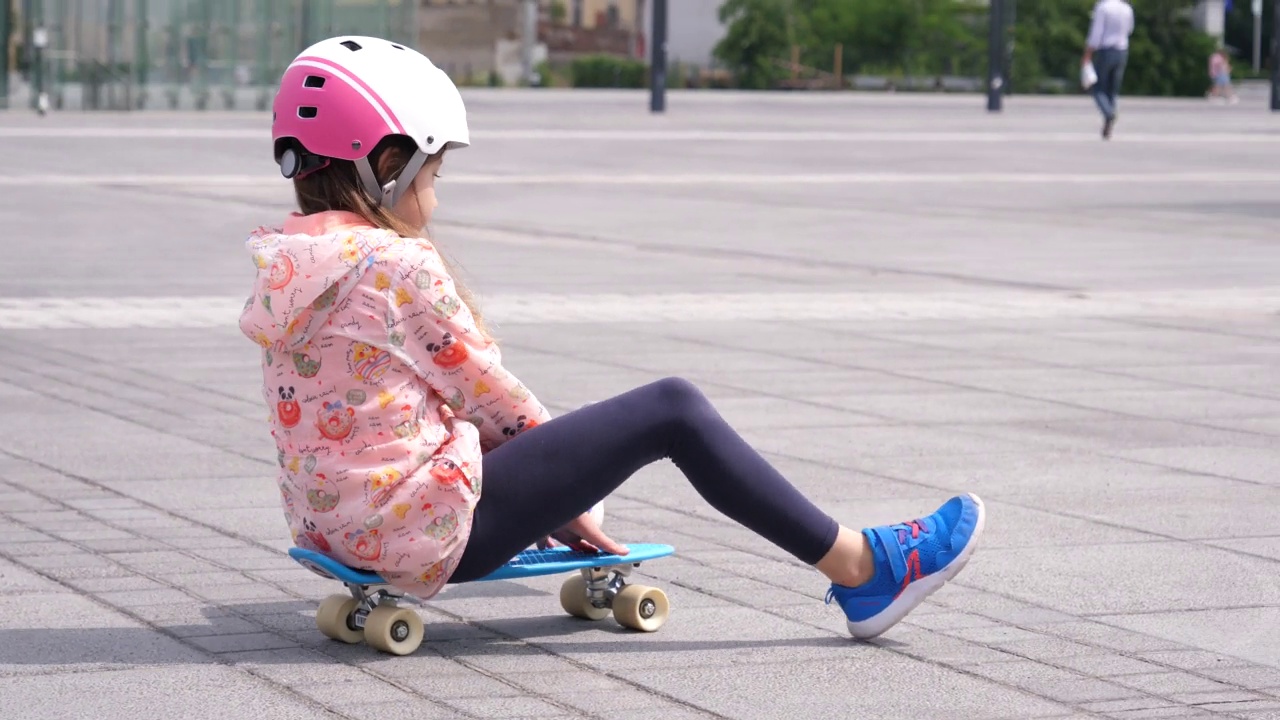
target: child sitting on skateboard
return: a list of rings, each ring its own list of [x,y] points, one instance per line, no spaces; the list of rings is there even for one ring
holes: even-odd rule
[[[640,468],[669,457],[713,507],[817,569],[832,581],[826,602],[838,601],[854,638],[871,638],[885,631],[958,572],[970,558],[984,525],[984,506],[973,494],[953,497],[927,517],[856,532],[839,524],[805,498],[725,422],[695,385],[679,378],[663,379],[553,419],[531,391],[503,367],[501,354],[469,296],[423,231],[437,205],[434,186],[446,152],[470,144],[463,100],[450,78],[422,55],[385,39],[340,36],[310,46],[287,67],[273,109],[274,154],[284,176],[292,179],[299,208],[278,228],[258,228],[246,242],[259,273],[240,320],[242,331],[261,346],[265,398],[278,451],[282,503],[296,543],[357,568],[375,571],[396,587],[425,600],[447,584],[475,580],[495,570],[521,550],[545,537],[625,554],[588,512]]]

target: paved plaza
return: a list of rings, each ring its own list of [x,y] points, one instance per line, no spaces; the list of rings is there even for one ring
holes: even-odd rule
[[[267,114],[0,114],[0,719],[495,718],[1280,718],[1280,163],[1280,120],[1256,94],[1229,108],[1197,100],[1123,99],[1114,141],[1100,141],[1098,114],[1084,97],[1008,98],[1004,114],[987,115],[981,96],[673,93],[665,116],[651,116],[642,92],[468,91],[475,145],[445,160],[435,234],[487,309],[511,369],[557,414],[670,374],[695,380],[734,426],[822,507],[853,528],[914,518],[957,492],[978,492],[990,510],[984,541],[965,572],[878,641],[852,642],[819,574],[708,508],[668,462],[643,470],[607,502],[606,531],[622,542],[670,542],[678,555],[644,566],[641,581],[668,591],[673,616],[657,634],[567,618],[556,600],[560,578],[454,586],[421,608],[428,639],[415,655],[397,658],[322,638],[312,620],[319,600],[340,588],[295,565],[274,482],[276,456],[261,395],[258,350],[235,325],[254,272],[243,237],[292,210],[290,189],[271,163]]]

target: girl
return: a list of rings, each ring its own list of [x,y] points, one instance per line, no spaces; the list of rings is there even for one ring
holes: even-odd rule
[[[832,582],[826,602],[839,601],[853,637],[871,638],[885,631],[965,566],[984,527],[984,507],[973,494],[953,497],[927,518],[854,532],[815,507],[730,428],[696,387],[682,379],[664,379],[553,419],[530,391],[506,369],[479,313],[423,231],[436,205],[434,185],[446,151],[470,144],[463,102],[451,80],[425,57],[395,43],[368,37],[338,37],[307,48],[285,71],[273,110],[274,151],[284,176],[293,180],[299,208],[279,229],[259,228],[247,241],[259,274],[240,321],[241,330],[262,347],[264,393],[278,450],[282,502],[295,542],[354,567],[373,570],[410,595],[430,599],[446,584],[482,578],[533,542],[559,541],[624,554],[588,511],[645,465],[670,457],[710,505],[817,569]]]
[[[1234,104],[1239,101],[1231,85],[1231,64],[1224,49],[1220,48],[1211,54],[1209,61],[1209,74],[1212,85],[1208,95],[1209,99],[1219,99]]]

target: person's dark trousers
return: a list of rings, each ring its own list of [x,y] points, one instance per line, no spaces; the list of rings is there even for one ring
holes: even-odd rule
[[[1127,61],[1128,51],[1111,48],[1103,48],[1093,52],[1092,61],[1099,80],[1090,90],[1103,118],[1111,122],[1116,118],[1117,102],[1123,76]]]

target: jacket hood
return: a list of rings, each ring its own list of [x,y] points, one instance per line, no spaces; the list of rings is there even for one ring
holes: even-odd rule
[[[305,344],[324,326],[333,310],[340,305],[371,265],[376,252],[400,238],[394,232],[370,226],[362,217],[351,213],[332,211],[304,216],[296,214],[289,217],[281,229],[259,228],[245,242],[257,269],[253,293],[246,303],[239,322],[242,332],[263,347],[293,350]]]

